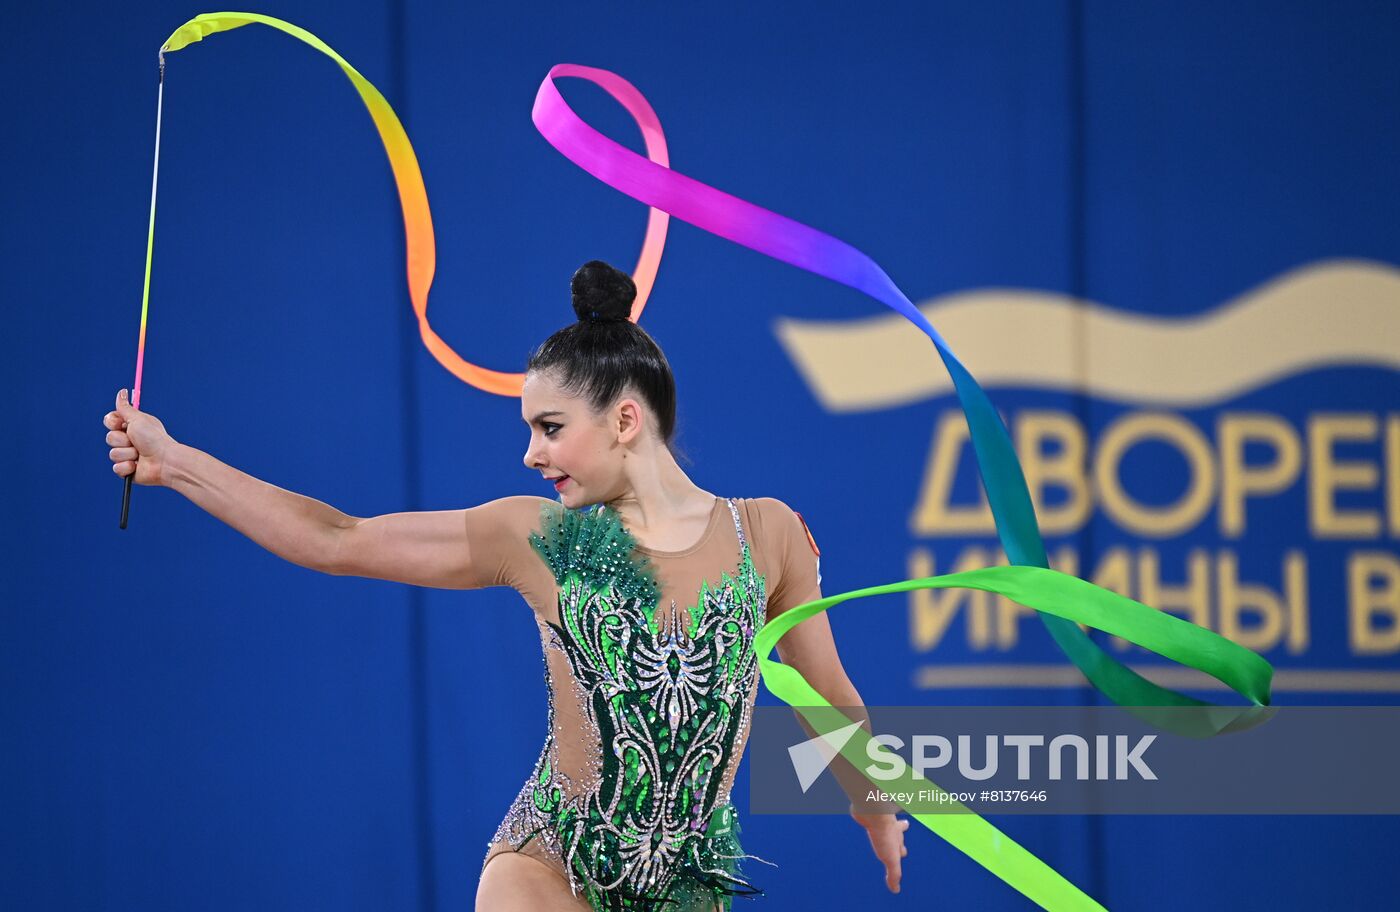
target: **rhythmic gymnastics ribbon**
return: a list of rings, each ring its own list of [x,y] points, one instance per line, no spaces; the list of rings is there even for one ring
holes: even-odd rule
[[[176,29],[160,48],[155,153],[141,316],[132,405],[139,408],[143,372],[153,250],[163,91],[166,53],[178,51],[210,35],[255,23],[272,27],[307,44],[334,60],[353,84],[369,112],[386,151],[398,191],[405,228],[406,263],[410,300],[417,318],[421,339],[433,357],[457,378],[483,391],[519,397],[524,377],[522,373],[493,370],[476,365],[459,355],[432,329],[427,314],[429,292],[435,272],[435,239],[424,181],[412,146],[396,113],[378,89],[318,37],[284,20],[245,11],[201,14]],[[651,293],[665,243],[669,217],[663,210],[650,210],[641,252],[632,275],[637,290],[630,319],[638,320]],[[662,167],[668,166],[668,151],[658,118],[641,94],[627,84],[609,91],[631,113],[642,132],[648,159]],[[126,529],[133,473],[125,481],[120,527]]]
[[[550,70],[539,90],[532,115],[537,128],[556,149],[599,179],[650,207],[647,232],[634,280],[639,288],[631,319],[639,318],[658,266],[669,214],[775,258],[861,290],[904,315],[928,335],[950,373],[969,424],[974,450],[1002,544],[1013,565],[906,581],[834,595],[790,609],[763,627],[754,644],[768,689],[827,733],[849,722],[794,669],[768,658],[781,636],[803,620],[844,601],[923,588],[966,587],[999,593],[1036,610],[1055,640],[1094,686],[1122,707],[1206,707],[1222,711],[1187,733],[1199,736],[1241,729],[1266,718],[1272,669],[1261,657],[1210,631],[1049,568],[1024,478],[1004,427],[986,395],[935,330],[889,278],[867,255],[831,236],[727,194],[671,170],[659,121],[641,93],[615,73],[564,63]],[[427,319],[427,297],[435,266],[435,249],[426,193],[413,149],[396,115],[378,90],[316,36],[281,20],[250,13],[215,13],[199,16],[177,29],[160,50],[162,94],[165,52],[178,50],[217,32],[259,22],[295,37],[335,60],[360,93],[380,133],[398,187],[405,225],[410,296],[425,344],[437,360],[466,383],[499,395],[518,395],[522,376],[478,367],[459,356],[432,331]],[[914,813],[914,818],[1045,908],[1098,909],[1102,907],[978,815]],[[1218,707],[1157,686],[1106,655],[1077,625],[1088,624],[1214,676],[1252,701],[1248,708]],[[648,156],[634,154],[587,125],[565,104],[553,80],[569,76],[593,81],[625,106],[642,129]],[[154,175],[136,391],[141,377],[154,223]],[[841,753],[858,764],[871,737],[858,729]],[[158,98],[156,161],[159,154],[160,102]]]

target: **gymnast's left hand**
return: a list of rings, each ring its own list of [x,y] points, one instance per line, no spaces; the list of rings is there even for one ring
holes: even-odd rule
[[[852,809],[850,814],[865,830],[874,852],[885,869],[885,884],[892,893],[900,893],[902,858],[907,855],[907,848],[904,844],[904,832],[909,828],[909,821],[894,814],[861,814]]]

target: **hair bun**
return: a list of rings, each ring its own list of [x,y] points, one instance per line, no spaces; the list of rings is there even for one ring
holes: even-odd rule
[[[636,295],[636,286],[629,275],[600,260],[591,260],[577,270],[571,279],[572,301],[574,310],[580,322],[612,322],[629,320]]]

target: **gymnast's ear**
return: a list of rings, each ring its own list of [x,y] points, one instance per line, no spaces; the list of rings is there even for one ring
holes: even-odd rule
[[[617,401],[613,410],[614,424],[618,437],[618,441],[624,445],[632,443],[645,428],[646,422],[645,413],[638,400],[633,397],[623,397]]]

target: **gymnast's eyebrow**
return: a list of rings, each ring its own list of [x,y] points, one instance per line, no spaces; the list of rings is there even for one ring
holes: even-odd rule
[[[543,411],[535,415],[534,418],[526,421],[527,424],[536,423],[547,417],[558,416],[565,414],[561,411],[555,410],[550,411]]]

